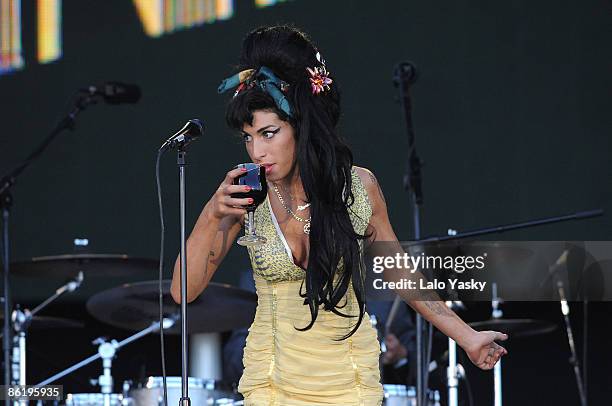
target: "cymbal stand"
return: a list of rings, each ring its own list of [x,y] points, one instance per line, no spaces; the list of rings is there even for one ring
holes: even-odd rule
[[[160,329],[160,322],[153,322],[150,326],[119,342],[112,340],[109,342],[103,339],[98,339],[93,342],[99,345],[98,353],[85,359],[57,374],[33,386],[38,387],[48,385],[69,374],[101,358],[103,359],[103,364],[104,372],[98,381],[103,390],[110,388],[112,393],[112,376],[110,375],[111,361],[118,349]],[[162,328],[167,329],[171,327],[175,324],[177,317],[173,317],[164,319]]]
[[[83,273],[79,272],[78,276],[73,280],[58,288],[55,293],[32,310],[24,309],[23,310],[18,307],[13,311],[11,319],[15,333],[13,337],[13,344],[11,365],[12,375],[12,381],[17,384],[22,385],[26,385],[26,339],[27,331],[30,325],[34,315],[41,311],[45,307],[65,293],[72,292],[79,288],[83,280]]]
[[[571,354],[569,361],[573,368],[579,393],[580,401],[581,406],[587,406],[587,400],[580,371],[579,361],[577,356],[573,334],[569,317],[570,309],[565,294],[564,285],[560,277],[555,273],[554,279],[556,280],[556,285],[559,296],[561,306],[561,310],[563,315]]]
[[[110,406],[110,396],[113,391],[113,383],[114,383],[111,371],[112,369],[112,361],[115,356],[118,344],[117,340],[106,341],[106,338],[100,337],[93,341],[93,344],[98,344],[98,353],[102,359],[103,367],[103,374],[99,376],[97,380],[91,382],[99,386],[100,386],[103,397],[104,406]]]

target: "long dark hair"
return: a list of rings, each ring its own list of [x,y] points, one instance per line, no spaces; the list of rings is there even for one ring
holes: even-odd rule
[[[245,122],[252,126],[253,112],[259,110],[270,110],[292,125],[295,131],[299,173],[307,199],[311,204],[310,252],[305,281],[305,294],[300,288],[300,293],[310,307],[311,322],[300,331],[310,330],[316,320],[320,304],[326,310],[345,317],[352,317],[340,311],[344,305],[340,302],[352,284],[358,302],[359,312],[357,323],[343,339],[350,337],[361,324],[365,310],[365,297],[359,241],[367,237],[355,232],[348,211],[355,200],[351,189],[353,157],[351,151],[336,129],[340,116],[340,96],[335,76],[330,90],[313,95],[306,67],[313,67],[322,65],[317,59],[317,49],[304,33],[292,26],[272,26],[255,29],[244,40],[238,70],[253,69],[267,66],[282,80],[290,84],[286,94],[293,111],[291,117],[279,109],[270,95],[257,86],[245,90],[229,101],[225,118],[230,127],[241,130]]]

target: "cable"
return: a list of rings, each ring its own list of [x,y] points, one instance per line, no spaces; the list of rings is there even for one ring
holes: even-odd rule
[[[160,161],[163,151],[160,149],[157,154],[156,163],[156,180],[158,201],[160,220],[160,243],[159,266],[159,273],[158,277],[159,287],[159,311],[160,333],[161,362],[162,370],[163,396],[164,406],[168,406],[165,357],[164,334],[163,299],[163,288],[162,284],[163,278],[164,249],[165,235],[165,225],[164,220],[162,198],[160,176]]]

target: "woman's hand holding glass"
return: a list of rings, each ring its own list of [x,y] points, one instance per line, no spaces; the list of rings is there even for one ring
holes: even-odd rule
[[[252,198],[236,198],[231,196],[232,194],[245,193],[250,190],[250,186],[234,185],[234,180],[239,177],[245,174],[246,170],[242,168],[234,168],[227,173],[225,178],[210,200],[210,212],[213,217],[219,220],[227,216],[236,216],[242,219],[247,212],[246,207],[253,203]]]

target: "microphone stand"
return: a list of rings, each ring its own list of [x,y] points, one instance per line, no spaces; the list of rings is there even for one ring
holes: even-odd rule
[[[5,363],[4,374],[4,385],[10,385],[12,382],[11,371],[12,334],[9,315],[12,307],[10,285],[10,244],[9,231],[10,211],[12,204],[12,197],[10,190],[15,183],[19,175],[42,154],[55,138],[64,130],[73,130],[77,115],[89,106],[97,102],[97,97],[90,94],[82,94],[75,102],[73,107],[69,114],[62,119],[45,139],[41,143],[25,160],[6,175],[0,179],[0,208],[2,212],[2,237],[3,279],[4,285],[3,292],[4,300],[3,311],[4,315],[3,336],[3,350]]]
[[[413,216],[414,240],[421,240],[421,208],[423,204],[423,198],[421,168],[423,164],[417,154],[415,142],[415,133],[412,120],[412,106],[409,93],[410,86],[416,82],[417,72],[415,65],[410,62],[402,62],[395,67],[394,74],[394,85],[399,88],[400,99],[404,112],[409,145],[407,166],[403,179],[404,188],[411,196]],[[428,324],[417,311],[416,317],[417,377],[417,406],[422,406],[425,399],[426,382],[427,378],[425,366],[430,360],[423,361],[424,349],[424,328]],[[397,296],[394,301],[400,301]]]
[[[181,286],[181,342],[182,364],[181,379],[182,393],[179,406],[191,406],[191,401],[188,395],[188,366],[187,305],[187,266],[186,261],[187,257],[185,223],[185,212],[186,208],[185,195],[185,160],[186,152],[183,145],[178,146],[177,163],[179,168],[180,188],[180,260],[181,272],[180,276]]]
[[[181,301],[180,305],[181,309],[180,313],[181,325],[181,350],[182,360],[181,383],[181,397],[179,401],[179,405],[184,406],[191,406],[191,401],[188,394],[188,338],[187,334],[188,330],[187,309],[187,254],[185,224],[186,201],[185,196],[185,182],[186,148],[189,143],[203,134],[203,125],[201,121],[197,119],[192,119],[178,132],[165,141],[160,148],[158,152],[158,164],[161,154],[170,149],[177,148],[177,164],[179,168],[180,242],[180,281]],[[164,402],[166,402],[166,384],[164,375]]]
[[[566,329],[571,356],[569,362],[573,369],[579,394],[581,406],[587,406],[587,397],[582,375],[580,371],[580,364],[577,355],[574,338],[569,316],[570,310],[565,293],[564,284],[562,279],[559,274],[561,267],[566,261],[568,253],[566,249],[555,265],[554,263],[549,270],[551,275],[559,297],[560,305]]]

